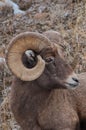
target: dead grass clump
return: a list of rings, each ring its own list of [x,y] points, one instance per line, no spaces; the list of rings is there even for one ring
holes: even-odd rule
[[[2,21],[6,20],[7,18],[12,16],[13,15],[13,11],[12,7],[7,5],[2,5],[4,6],[0,6],[0,17]]]
[[[4,99],[3,103],[1,104],[0,111],[1,111],[0,116],[1,121],[0,122],[0,130],[20,130],[20,128],[15,121],[10,109],[9,100],[9,96],[6,96]]]

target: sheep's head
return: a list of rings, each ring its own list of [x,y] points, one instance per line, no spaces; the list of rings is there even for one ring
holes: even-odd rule
[[[50,40],[45,36],[41,34],[32,32],[27,32],[20,34],[12,40],[10,44],[9,45],[7,56],[7,63],[10,69],[16,77],[17,77],[24,81],[31,81],[35,80],[41,87],[44,87],[49,89],[54,88],[61,87],[66,88],[64,87],[70,88],[74,88],[77,86],[78,86],[79,81],[78,81],[77,77],[70,66],[66,63],[60,55],[58,50],[58,46],[56,44],[52,44]]]

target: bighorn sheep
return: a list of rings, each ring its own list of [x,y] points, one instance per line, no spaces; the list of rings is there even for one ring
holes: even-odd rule
[[[85,130],[86,128],[86,94],[86,80],[84,80],[86,73],[84,74],[79,75],[80,77],[80,84],[82,85],[79,85],[79,81],[76,75],[73,71],[71,67],[64,61],[63,56],[59,54],[58,47],[58,42],[56,43],[53,38],[55,34],[57,37],[56,41],[57,41],[59,37],[58,33],[54,32],[50,31],[52,32],[47,32],[43,34],[41,34],[33,32],[27,32],[20,34],[12,40],[10,44],[9,45],[8,49],[7,58],[6,56],[8,66],[15,76],[13,80],[11,92],[11,108],[13,113],[16,120],[22,128],[24,130]]]

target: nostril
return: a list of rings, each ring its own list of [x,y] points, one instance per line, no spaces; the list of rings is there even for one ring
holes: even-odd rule
[[[79,83],[79,80],[75,78],[71,78],[78,83]]]

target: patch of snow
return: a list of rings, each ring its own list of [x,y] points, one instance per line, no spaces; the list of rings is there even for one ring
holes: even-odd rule
[[[4,6],[4,2],[1,2],[0,0],[0,7],[3,6]]]
[[[4,2],[0,2],[0,6],[2,6],[7,5],[12,7],[14,11],[15,16],[17,14],[25,14],[25,11],[20,10],[18,5],[12,1],[10,0],[5,0]]]
[[[0,57],[0,63],[5,63],[5,58]]]

